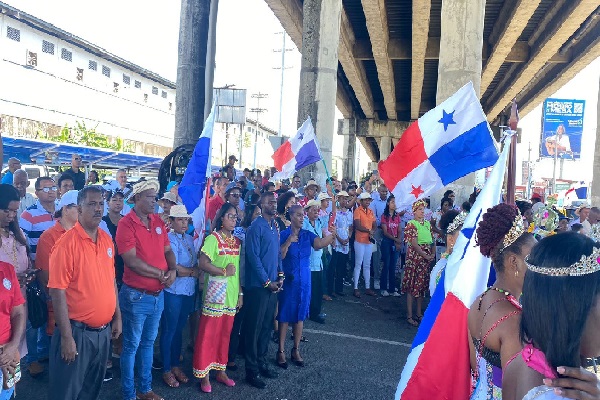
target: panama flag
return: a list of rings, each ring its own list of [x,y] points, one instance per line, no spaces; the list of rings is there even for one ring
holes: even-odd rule
[[[493,165],[498,157],[491,131],[471,82],[469,82],[447,100],[425,114],[409,126],[388,158],[379,163],[379,171],[382,179],[395,196],[397,207],[405,210],[418,199],[432,194],[452,182],[470,173]]]
[[[467,317],[470,306],[480,294],[484,292],[487,286],[491,263],[490,259],[484,257],[475,243],[475,231],[484,212],[500,202],[505,170],[510,146],[510,138],[508,138],[490,176],[467,217],[442,276],[428,306],[413,343],[399,382],[395,399],[437,399],[446,400],[469,399],[471,382]]]
[[[309,116],[298,130],[295,136],[291,138],[279,147],[272,156],[275,168],[279,171],[274,176],[275,179],[284,179],[292,177],[294,173],[302,168],[312,164],[321,160],[321,156],[316,139],[315,131]]]
[[[178,193],[186,207],[187,211],[192,217],[192,222],[198,237],[195,241],[197,247],[202,243],[205,231],[206,215],[206,202],[210,185],[206,185],[209,181],[211,172],[212,143],[212,138],[214,127],[214,114],[215,103],[213,103],[210,113],[205,122],[201,136],[200,136],[179,187]]]

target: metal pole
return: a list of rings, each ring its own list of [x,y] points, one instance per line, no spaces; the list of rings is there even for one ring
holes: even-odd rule
[[[227,123],[225,124],[226,130],[226,135],[225,152],[225,157],[227,157],[228,155],[228,150],[229,132],[229,124]],[[223,160],[223,164],[225,164],[225,158]]]
[[[531,146],[531,142],[529,142],[528,149],[528,160],[527,165],[528,171],[527,194],[527,198],[530,199],[531,197],[531,184],[532,180],[531,157],[531,153],[532,149]]]
[[[280,93],[279,116],[279,126],[278,131],[280,138],[282,135],[282,120],[283,98],[284,82],[285,60],[285,56],[286,50],[285,46],[286,38],[286,32],[282,32],[283,40],[281,54],[281,76]]]
[[[552,190],[551,194],[556,193],[556,171],[558,156],[558,147],[557,140],[555,140],[554,147],[554,151],[553,170],[553,181]]]
[[[243,129],[244,124],[239,124],[240,137],[239,152],[239,167],[241,170],[242,166],[242,161],[243,145],[244,137],[245,133]]]
[[[256,114],[256,119],[255,138],[254,148],[253,163],[253,169],[256,169],[256,165],[257,145],[258,136],[259,122],[259,115],[260,113],[257,109]]]

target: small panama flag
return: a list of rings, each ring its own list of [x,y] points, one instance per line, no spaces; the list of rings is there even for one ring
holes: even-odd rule
[[[292,177],[294,173],[298,171],[302,168],[308,166],[321,160],[321,157],[314,129],[310,117],[308,117],[299,129],[294,137],[292,137],[278,148],[272,156],[275,168],[279,171],[274,175],[274,179],[284,179]]]

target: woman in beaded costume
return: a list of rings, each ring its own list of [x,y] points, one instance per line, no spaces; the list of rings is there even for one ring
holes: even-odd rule
[[[518,300],[522,291],[524,277],[526,269],[524,260],[536,243],[532,235],[526,232],[521,214],[515,206],[504,204],[499,204],[487,210],[477,228],[477,240],[481,253],[485,256],[491,258],[496,274],[496,282],[476,299],[470,308],[468,315],[469,340],[474,387],[471,399],[501,399],[502,371],[508,360],[522,349],[518,334],[518,327],[521,308]]]
[[[524,348],[505,367],[502,392],[505,400],[522,399],[526,400],[591,399],[600,399],[600,382],[594,373],[581,368],[584,359],[600,355],[600,286],[600,246],[591,239],[573,232],[568,232],[542,239],[526,259],[527,272],[524,283],[522,300],[523,310],[520,320],[520,337]]]

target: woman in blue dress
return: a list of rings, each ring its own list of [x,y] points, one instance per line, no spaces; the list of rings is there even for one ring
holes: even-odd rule
[[[287,363],[285,353],[285,342],[288,324],[293,324],[294,346],[291,353],[291,359],[297,366],[304,366],[304,362],[299,352],[299,344],[302,337],[303,321],[308,317],[311,293],[311,282],[310,259],[311,249],[319,250],[333,243],[335,236],[335,228],[330,228],[332,235],[322,238],[302,228],[304,217],[302,206],[294,205],[289,210],[291,226],[280,233],[281,253],[285,278],[282,289],[278,294],[279,308],[277,319],[279,323],[279,348],[276,359],[279,367],[287,369]]]

